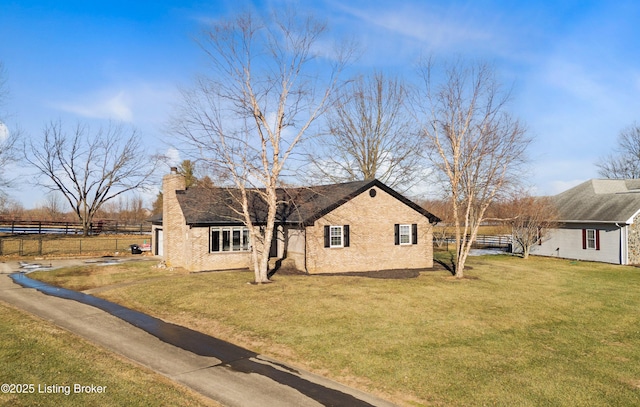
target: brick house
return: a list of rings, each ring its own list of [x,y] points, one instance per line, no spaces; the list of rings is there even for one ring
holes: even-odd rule
[[[397,269],[423,269],[433,267],[432,227],[440,219],[377,180],[370,180],[312,187],[278,189],[279,203],[273,242],[269,256],[285,265],[309,273],[322,273],[346,271],[367,271]],[[168,265],[193,271],[243,269],[251,266],[249,233],[237,211],[237,202],[233,197],[237,190],[230,188],[207,188],[193,187],[186,190],[184,177],[174,171],[163,178],[163,217],[152,222],[152,249],[154,254],[163,256]],[[265,203],[254,194],[250,206],[255,227],[260,227],[266,214]]]
[[[611,179],[591,179],[553,197],[559,214],[560,226],[551,230],[539,243],[531,248],[531,254],[618,264],[640,264],[640,180],[636,179],[623,180]]]

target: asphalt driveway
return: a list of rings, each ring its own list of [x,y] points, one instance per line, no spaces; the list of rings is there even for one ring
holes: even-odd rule
[[[161,320],[84,293],[53,287],[30,279],[24,273],[15,273],[22,266],[17,262],[0,263],[0,300],[51,322],[67,330],[128,358],[195,390],[227,406],[297,406],[393,406],[393,404],[373,396],[319,376],[281,363],[232,344],[190,329]],[[64,260],[42,265],[46,267],[56,267],[86,262],[86,260]]]

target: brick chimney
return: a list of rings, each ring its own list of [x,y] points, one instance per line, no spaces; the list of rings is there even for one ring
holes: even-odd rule
[[[163,232],[164,236],[163,245],[163,249],[165,261],[168,266],[182,266],[184,263],[182,257],[184,253],[183,249],[186,242],[186,222],[181,208],[177,199],[176,191],[182,191],[186,189],[186,180],[184,176],[179,174],[176,167],[172,167],[170,173],[164,176],[162,184],[163,198]]]

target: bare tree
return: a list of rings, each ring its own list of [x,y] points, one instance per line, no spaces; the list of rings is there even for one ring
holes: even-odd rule
[[[406,107],[407,97],[407,90],[400,80],[388,77],[378,72],[369,77],[358,77],[347,86],[341,87],[336,101],[329,110],[326,119],[326,128],[313,147],[313,152],[307,156],[312,169],[309,177],[334,182],[344,182],[357,180],[378,179],[392,187],[405,190],[412,186],[420,177],[421,158],[419,152],[418,127]]]
[[[94,132],[86,125],[78,124],[71,132],[67,132],[59,121],[45,126],[43,139],[38,142],[32,140],[24,145],[25,160],[35,167],[40,175],[39,184],[53,191],[59,191],[82,223],[84,236],[89,234],[93,217],[103,204],[127,192],[142,189],[150,186],[152,175],[158,160],[145,154],[144,148],[138,141],[138,135],[133,129],[127,137],[124,127],[111,124]]]
[[[456,277],[463,278],[465,263],[488,207],[510,184],[515,183],[522,177],[520,170],[526,159],[526,150],[531,141],[521,123],[510,115],[506,110],[510,94],[501,89],[491,66],[484,63],[469,63],[459,62],[446,65],[442,72],[436,70],[434,65],[429,61],[421,66],[420,71],[424,86],[416,105],[420,107],[418,112],[423,124],[423,134],[427,155],[443,188],[451,203],[456,241],[456,257],[453,264]]]
[[[61,216],[64,213],[63,208],[66,205],[59,193],[53,191],[46,195],[44,202],[41,204],[41,208],[49,220],[60,220]]]
[[[598,171],[599,175],[605,178],[616,179],[635,179],[640,178],[640,125],[636,123],[624,129],[619,133],[616,147],[613,153],[601,158],[596,165],[599,169]]]
[[[325,60],[317,54],[317,44],[327,27],[312,18],[299,18],[295,13],[278,10],[278,16],[274,13],[271,20],[260,20],[250,14],[242,14],[233,19],[217,23],[206,32],[201,46],[211,62],[211,72],[199,79],[193,89],[184,92],[184,102],[178,117],[177,131],[185,142],[182,149],[190,147],[218,173],[227,173],[236,192],[235,196],[238,219],[246,225],[250,232],[252,261],[256,283],[268,283],[268,260],[275,224],[278,201],[276,191],[286,163],[309,128],[324,110],[328,98],[335,85],[342,58],[338,55],[331,70],[318,70]],[[250,201],[256,194],[267,205],[266,218],[257,225],[251,215]]]
[[[18,201],[5,194],[0,194],[0,216],[8,218],[16,219],[20,219],[24,214],[25,210],[22,204]]]
[[[522,255],[524,259],[528,258],[532,247],[536,244],[541,243],[548,234],[551,229],[557,227],[558,223],[558,214],[557,209],[550,197],[535,197],[525,193],[519,193],[512,198],[505,206],[506,224],[512,227],[512,236],[514,243],[518,246],[515,250],[522,250]]]

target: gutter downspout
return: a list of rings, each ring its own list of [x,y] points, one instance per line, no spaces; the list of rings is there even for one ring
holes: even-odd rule
[[[619,229],[620,239],[620,265],[626,265],[629,263],[628,258],[628,248],[627,229],[627,225],[619,225],[617,221],[615,224]]]

